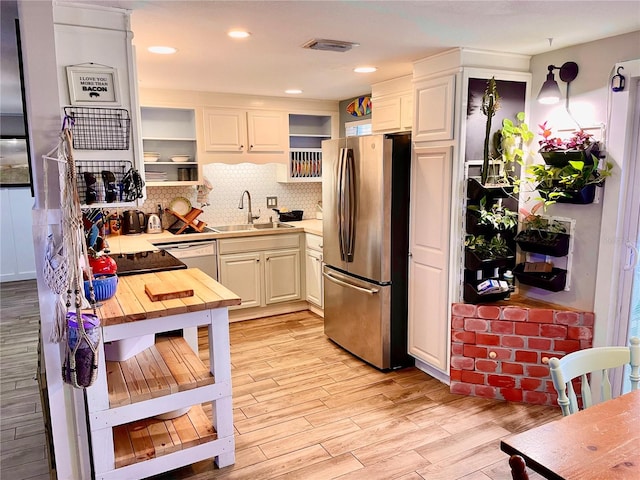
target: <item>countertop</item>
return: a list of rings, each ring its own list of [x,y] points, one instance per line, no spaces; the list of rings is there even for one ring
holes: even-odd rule
[[[136,321],[235,305],[239,305],[242,301],[238,296],[197,268],[186,269],[119,277],[116,295],[103,303],[97,310],[103,327]],[[194,295],[190,297],[160,301],[151,301],[145,290],[146,283],[170,282],[184,288],[193,289]]]
[[[285,222],[294,228],[276,229],[268,229],[234,232],[217,233],[208,232],[176,235],[166,230],[161,233],[155,234],[149,234],[108,236],[107,241],[109,248],[111,254],[125,254],[158,250],[162,248],[162,244],[193,241],[253,236],[274,235],[303,232],[322,236],[322,220],[313,219],[290,222]]]

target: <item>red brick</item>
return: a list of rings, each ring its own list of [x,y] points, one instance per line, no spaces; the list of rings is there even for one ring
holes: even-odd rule
[[[498,335],[478,333],[474,335],[476,335],[476,344],[481,345],[488,345],[495,346],[500,345],[500,336]],[[468,332],[471,333],[473,332]]]
[[[522,337],[514,336],[508,336],[506,335],[502,337],[502,346],[507,347],[520,348],[524,347],[525,342],[523,338]]]
[[[482,372],[492,373],[496,372],[498,366],[498,362],[491,360],[487,360],[479,359],[475,361],[475,370]]]
[[[585,326],[593,326],[594,324],[595,314],[591,312],[584,312],[582,315],[582,325]]]
[[[487,349],[483,347],[478,347],[470,345],[464,345],[464,349],[463,352],[464,356],[468,357],[479,358],[487,358]]]
[[[557,395],[556,389],[555,388],[553,384],[553,381],[549,380],[550,381],[545,382],[544,389],[547,393],[552,393],[556,395]]]
[[[452,305],[452,315],[456,316],[467,317],[471,317],[475,316],[476,310],[476,306],[471,304],[463,304],[457,303]]]
[[[530,336],[538,336],[540,331],[540,325],[536,323],[523,322],[515,324],[515,333],[519,335]]]
[[[525,368],[525,375],[532,377],[538,377],[540,378],[549,376],[549,367],[542,365],[526,365]]]
[[[569,353],[580,350],[581,345],[579,341],[575,340],[554,340],[554,350],[560,352]]]
[[[497,348],[493,347],[495,348],[491,348],[491,352],[497,353],[495,359],[500,360],[513,360],[513,350],[511,349],[501,348]]]
[[[475,394],[480,397],[486,398],[497,399],[501,399],[498,390],[494,387],[483,385],[475,385]]]
[[[556,323],[564,325],[580,325],[580,314],[576,312],[568,312],[562,311],[556,313]]]
[[[591,340],[593,336],[593,332],[591,327],[574,327],[570,326],[568,329],[568,336],[567,334],[568,339],[583,340]]]
[[[535,323],[542,323],[549,324],[554,322],[554,311],[550,309],[529,309],[528,322]]]
[[[515,378],[510,376],[500,375],[488,375],[487,380],[488,384],[492,386],[501,387],[514,388],[516,383]]]
[[[519,350],[515,352],[515,362],[535,363],[539,362],[538,361],[538,353],[533,351]]]
[[[451,355],[463,355],[463,345],[464,344],[455,342],[451,344]]]
[[[488,331],[488,322],[487,320],[472,318],[466,318],[464,324],[465,330],[470,331],[481,331],[485,332]]]
[[[501,368],[502,374],[522,375],[524,371],[522,364],[516,363],[502,362]]]
[[[451,358],[451,367],[453,368],[467,370],[474,370],[474,359],[472,358],[456,356]]]
[[[542,385],[543,387],[543,381],[539,379],[531,378],[521,378],[520,383],[521,388],[524,390],[530,390],[528,391],[538,390]]]
[[[527,319],[528,310],[520,307],[505,307],[502,312],[502,317],[504,320],[521,321],[526,321]]]
[[[492,333],[507,334],[514,334],[514,322],[494,320],[490,322],[490,329]]]
[[[450,371],[450,379],[452,382],[461,380],[461,376],[462,370],[451,368]]]
[[[580,349],[583,349],[592,348],[592,340],[580,340]]]
[[[524,402],[526,403],[542,405],[549,405],[550,401],[549,396],[545,393],[539,392],[525,391],[524,394]]]
[[[496,319],[500,318],[500,314],[501,312],[500,307],[494,306],[483,306],[477,306],[477,317],[484,319]]]
[[[552,346],[552,340],[544,338],[528,338],[527,343],[528,348],[538,350],[549,350]]]
[[[522,402],[523,396],[523,392],[519,389],[513,389],[503,388],[499,390],[505,400],[512,402]]]
[[[540,331],[540,335],[547,338],[561,339],[565,339],[567,336],[567,327],[563,325],[541,325]]]
[[[464,317],[458,316],[452,316],[452,319],[451,324],[452,330],[462,330],[464,327]]]
[[[485,376],[484,374],[471,371],[463,370],[461,376],[461,380],[466,383],[477,384],[485,384]]]
[[[452,333],[452,341],[470,344],[476,344],[476,333],[468,331],[457,331]]]
[[[467,395],[467,396],[471,394],[473,389],[472,385],[467,384],[458,382],[452,382],[450,386],[450,391],[452,394]]]

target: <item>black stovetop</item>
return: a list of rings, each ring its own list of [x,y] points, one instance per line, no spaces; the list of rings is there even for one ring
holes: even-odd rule
[[[117,265],[117,274],[121,276],[145,273],[151,273],[170,270],[183,269],[188,268],[184,263],[166,251],[163,250],[159,251],[155,251],[141,252],[133,254],[117,254],[111,255]]]

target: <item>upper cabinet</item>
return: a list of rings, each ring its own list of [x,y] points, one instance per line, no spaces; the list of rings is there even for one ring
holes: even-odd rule
[[[154,107],[141,107],[141,125],[144,156],[144,164],[145,180],[148,186],[172,186],[197,185],[199,180],[199,172],[197,156],[195,113],[193,109]]]
[[[412,76],[410,75],[372,85],[372,131],[375,133],[385,133],[405,131],[409,131],[412,129],[413,117],[413,105]]]
[[[216,153],[228,153],[238,155],[258,153],[273,153],[283,155],[287,149],[288,118],[284,112],[272,111],[229,109],[223,108],[204,108],[203,112],[204,118],[204,148],[207,152]]]
[[[417,81],[414,87],[414,96],[416,104],[415,115],[415,121],[413,127],[413,140],[417,142],[443,140],[453,140],[455,96],[455,75],[446,75],[441,77]]]

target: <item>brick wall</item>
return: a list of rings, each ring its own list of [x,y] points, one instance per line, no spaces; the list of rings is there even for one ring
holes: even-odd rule
[[[554,356],[559,358],[568,353],[592,346],[594,313],[514,306],[452,304],[452,335],[450,376],[452,393],[534,404],[555,405],[557,397],[549,374],[548,359]]]

